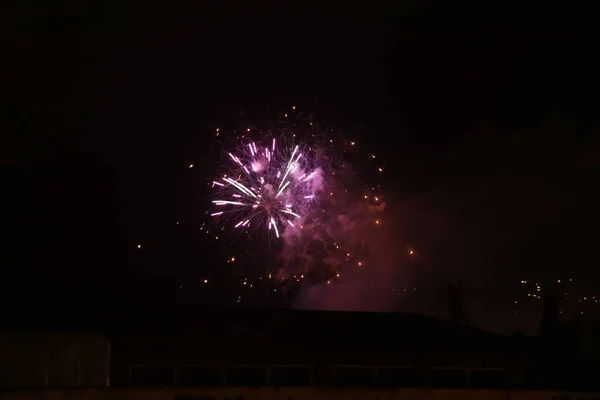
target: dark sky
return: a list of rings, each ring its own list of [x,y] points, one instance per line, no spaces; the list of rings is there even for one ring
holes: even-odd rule
[[[354,5],[315,7],[307,5],[227,6],[222,2],[202,2],[202,7],[120,2],[45,7],[21,4],[2,21],[10,33],[2,39],[6,48],[1,129],[9,133],[7,146],[2,146],[1,161],[10,172],[8,189],[11,248],[7,283],[55,280],[76,284],[84,279],[124,288],[148,275],[176,277],[196,274],[201,254],[208,250],[195,232],[203,214],[197,182],[181,167],[202,161],[210,149],[212,128],[239,111],[285,108],[293,104],[313,111],[341,126],[363,126],[368,135],[360,138],[389,158],[397,171],[388,181],[406,206],[416,211],[411,234],[437,263],[453,265],[444,269],[449,277],[460,276],[469,281],[472,292],[484,291],[491,297],[525,275],[552,280],[569,272],[594,287],[597,277],[598,172],[600,157],[596,115],[598,86],[593,27],[587,25],[586,10],[479,8],[454,3],[443,8],[420,2],[381,6]],[[132,248],[140,241],[155,252],[141,259]],[[182,221],[178,231],[172,221]]]

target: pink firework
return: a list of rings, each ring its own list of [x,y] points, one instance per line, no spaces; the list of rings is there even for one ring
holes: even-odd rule
[[[217,209],[211,215],[218,219],[227,218],[236,229],[253,227],[266,230],[278,239],[285,229],[295,229],[302,218],[303,214],[314,201],[316,192],[321,187],[320,168],[311,165],[311,151],[298,144],[287,145],[274,139],[260,145],[252,141],[243,144],[237,152],[227,154],[229,167],[228,173],[213,181],[212,186],[219,194],[212,202]]]

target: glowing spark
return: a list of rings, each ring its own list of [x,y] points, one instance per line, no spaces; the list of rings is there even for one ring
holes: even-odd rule
[[[316,173],[316,171],[313,171],[309,176],[305,178],[303,182],[305,182],[311,179]]]
[[[277,238],[279,238],[279,234],[277,226],[273,218],[271,218],[271,221],[273,225],[273,227],[275,231]]]
[[[217,213],[212,213],[211,216],[217,216],[223,214],[223,212],[215,212]]]
[[[286,181],[288,182],[282,187],[281,188],[277,194],[276,197],[277,198],[290,183],[290,181]]]
[[[281,187],[281,186],[285,180],[289,172],[292,161],[297,150],[298,150],[298,146],[296,146],[290,158],[290,160],[286,169],[286,172],[281,180],[279,187]]]
[[[289,210],[282,210],[282,212],[293,215],[294,216],[298,218],[301,218],[301,216]]]
[[[215,204],[218,205],[232,204],[233,205],[244,205],[244,203],[235,201],[218,200],[216,200],[212,202]]]

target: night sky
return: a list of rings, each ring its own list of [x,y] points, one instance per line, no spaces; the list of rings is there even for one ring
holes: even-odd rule
[[[327,9],[304,5],[228,7],[222,2],[182,7],[114,2],[101,5],[83,2],[76,6],[33,7],[22,4],[5,15],[7,28],[1,130],[9,133],[0,157],[9,177],[3,193],[9,198],[4,289],[7,298],[18,291],[24,303],[60,308],[77,296],[80,308],[89,304],[116,308],[124,303],[159,304],[181,301],[180,286],[203,288],[203,279],[223,285],[203,297],[205,304],[228,306],[240,274],[223,269],[228,249],[216,248],[199,231],[209,207],[203,178],[215,174],[209,161],[214,149],[214,127],[260,121],[269,113],[286,112],[294,106],[337,128],[386,161],[385,182],[397,229],[419,256],[400,267],[410,271],[394,285],[423,293],[417,297],[396,299],[381,309],[445,314],[445,281],[460,279],[464,288],[465,308],[472,324],[505,331],[531,327],[531,314],[514,307],[523,300],[522,279],[549,284],[572,279],[578,290],[591,296],[599,289],[597,264],[600,145],[597,115],[597,70],[593,30],[587,27],[585,10],[476,9],[453,4],[441,9],[419,2],[382,6],[346,5]],[[388,281],[397,275],[392,271],[380,281]]]

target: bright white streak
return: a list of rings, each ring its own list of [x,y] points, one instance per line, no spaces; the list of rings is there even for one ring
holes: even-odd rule
[[[254,148],[254,153],[258,153],[256,146],[254,142],[252,142],[253,150]]]
[[[253,148],[251,144],[248,144],[248,146],[250,149],[252,156],[256,155],[254,153],[254,152]]]
[[[249,220],[247,220],[243,222],[242,226],[246,226],[249,222]]]
[[[224,181],[233,185],[234,186],[243,193],[253,197],[256,198],[256,195],[243,185],[229,178],[224,178]]]
[[[289,210],[284,210],[286,209],[280,211],[286,213],[293,215],[298,218],[300,218],[300,215],[297,214]]]
[[[279,186],[281,187],[281,186],[285,180],[290,170],[291,164],[292,166],[292,161],[294,157],[297,150],[298,150],[299,146],[296,146],[293,152],[287,167],[286,170],[285,174],[281,181]]]
[[[310,199],[314,198],[314,195],[310,195],[308,196],[304,196],[305,199]]]
[[[228,153],[231,158],[237,163],[241,166],[242,166],[242,164],[240,160],[231,153]]]
[[[225,186],[225,185],[219,182],[215,181],[213,181],[213,186],[215,185],[224,186]]]
[[[317,171],[313,171],[310,175],[303,180],[303,182],[305,182],[309,180],[315,175]]]
[[[215,213],[212,213],[211,216],[217,216],[223,214],[223,212],[219,212]]]
[[[273,139],[272,145],[272,149],[273,153],[275,150],[275,141],[277,140]]]
[[[216,204],[217,205],[223,205],[227,204],[240,205],[244,205],[244,203],[235,201],[234,201],[216,200],[212,202]]]
[[[238,222],[235,226],[235,228],[240,227],[238,226],[242,225],[243,221]]]
[[[288,224],[293,227],[294,227],[294,225],[291,221],[287,220]]]
[[[271,222],[275,230],[275,231],[277,238],[279,238],[279,234],[276,223],[275,222],[273,218],[271,218]]]
[[[290,181],[287,181],[285,185],[281,188],[276,196],[276,198],[279,197],[279,196],[285,188],[289,185]]]

